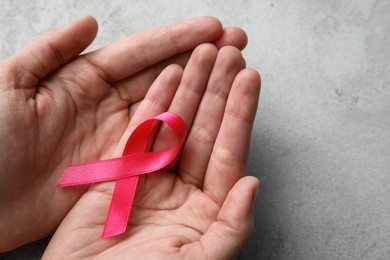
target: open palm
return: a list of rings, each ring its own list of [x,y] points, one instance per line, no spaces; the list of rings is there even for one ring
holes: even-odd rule
[[[216,41],[215,46],[231,44],[244,48],[246,39],[242,31],[235,29],[223,30],[219,22],[212,18],[203,18],[185,21],[165,28],[133,36],[99,50],[83,55],[79,55],[93,40],[97,31],[96,21],[89,16],[68,26],[48,33],[17,54],[2,63],[0,69],[0,136],[1,140],[0,155],[0,251],[6,251],[27,242],[46,236],[55,230],[61,221],[88,187],[82,187],[65,191],[56,189],[56,183],[65,166],[70,163],[108,158],[114,156],[131,130],[128,126],[131,118],[148,91],[150,86],[162,69],[172,62],[185,65],[191,50],[200,43]]]
[[[204,44],[195,49],[184,71],[178,66],[172,65],[165,69],[152,85],[146,96],[137,109],[128,126],[129,132],[145,119],[165,111],[175,112],[183,118],[190,130],[182,152],[178,159],[164,170],[140,177],[135,199],[127,230],[124,234],[106,239],[100,239],[115,184],[111,182],[92,185],[76,204],[63,221],[53,237],[45,253],[44,258],[86,258],[119,259],[123,258],[142,259],[188,258],[193,259],[226,259],[233,258],[250,236],[253,229],[252,216],[252,204],[258,185],[257,179],[252,177],[242,177],[245,167],[253,121],[256,112],[260,86],[259,74],[251,69],[243,69],[243,59],[239,50],[233,47],[224,47],[218,51],[212,44]],[[169,135],[169,131],[163,128],[158,134],[152,150],[160,150],[171,143],[173,136]],[[116,148],[118,157],[125,144],[121,141]],[[122,139],[127,139],[129,133],[126,132]]]

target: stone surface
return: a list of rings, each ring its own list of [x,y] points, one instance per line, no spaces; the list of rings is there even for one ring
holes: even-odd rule
[[[185,18],[206,15],[216,16],[226,25],[235,25],[245,28],[251,41],[244,53],[248,66],[258,69],[262,75],[262,94],[253,139],[247,174],[258,176],[262,184],[256,204],[256,234],[237,259],[390,259],[390,251],[390,29],[390,2],[385,0],[313,1],[306,0],[286,1],[275,0],[217,1],[190,1],[170,0],[168,7],[166,1],[78,1],[74,0],[60,1],[39,0],[29,1],[2,0],[0,11],[0,60],[19,50],[38,35],[51,28],[61,26],[74,19],[88,14],[96,17],[101,27],[97,39],[89,49],[95,49],[133,33],[160,26]],[[44,240],[0,256],[6,259],[38,259],[42,253],[48,240]]]

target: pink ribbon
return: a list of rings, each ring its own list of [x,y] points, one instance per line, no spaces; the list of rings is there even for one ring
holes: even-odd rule
[[[173,161],[180,150],[186,136],[186,127],[185,123],[181,117],[171,112],[166,112],[145,121],[136,128],[127,141],[122,157],[94,162],[76,164],[67,166],[56,187],[63,187],[86,184],[116,180],[116,184],[110,207],[102,235],[103,238],[109,237],[125,233],[138,183],[139,175],[151,173],[163,168]],[[152,135],[152,130],[156,121],[161,121],[167,124],[175,134],[178,141],[176,146],[161,151],[153,152],[147,152],[146,149]]]

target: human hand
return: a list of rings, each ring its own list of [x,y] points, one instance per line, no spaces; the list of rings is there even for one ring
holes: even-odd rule
[[[45,34],[26,48],[0,65],[0,240],[0,252],[9,250],[26,243],[48,235],[54,231],[65,216],[88,187],[75,188],[66,192],[56,189],[56,184],[66,164],[109,158],[113,156],[114,152],[138,105],[161,70],[171,63],[186,64],[191,50],[201,43],[212,42],[218,47],[232,44],[240,48],[246,45],[246,34],[238,28],[222,29],[221,25],[215,18],[202,18],[184,21],[155,31],[135,35],[96,51],[83,55],[79,55],[93,40],[97,32],[97,22],[89,16],[64,27]]]
[[[127,129],[116,149],[115,156],[120,157],[124,148],[125,142],[133,129],[144,120],[166,111],[175,112],[183,118],[190,130],[179,159],[165,169],[155,173],[140,176],[136,195],[126,232],[118,236],[104,239],[100,238],[116,182],[101,183],[90,186],[63,221],[50,242],[43,257],[47,259],[74,258],[129,259],[230,259],[236,255],[253,232],[252,206],[258,186],[258,180],[253,177],[242,177],[246,163],[251,133],[260,91],[260,77],[256,71],[249,69],[243,69],[243,59],[239,50],[233,47],[225,47],[218,51],[212,44],[205,44],[196,48],[183,72],[181,68],[173,65],[164,70],[153,84],[131,119]],[[170,132],[163,128],[158,134],[152,150],[160,150],[172,143]],[[69,192],[74,187],[68,187],[63,192]]]

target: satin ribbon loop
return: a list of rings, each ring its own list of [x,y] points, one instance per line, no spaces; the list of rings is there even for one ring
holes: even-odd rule
[[[126,229],[137,187],[138,181],[140,175],[154,172],[163,168],[173,161],[179,152],[185,140],[187,130],[185,123],[181,117],[171,112],[166,112],[145,121],[136,128],[128,139],[122,157],[92,162],[68,165],[56,186],[60,188],[70,186],[87,184],[110,181],[116,181],[114,193],[111,202],[102,236],[103,238],[118,235],[124,233]],[[154,124],[158,121],[166,123],[174,133],[178,141],[177,145],[161,151],[153,152],[147,152],[146,149],[152,135]]]

